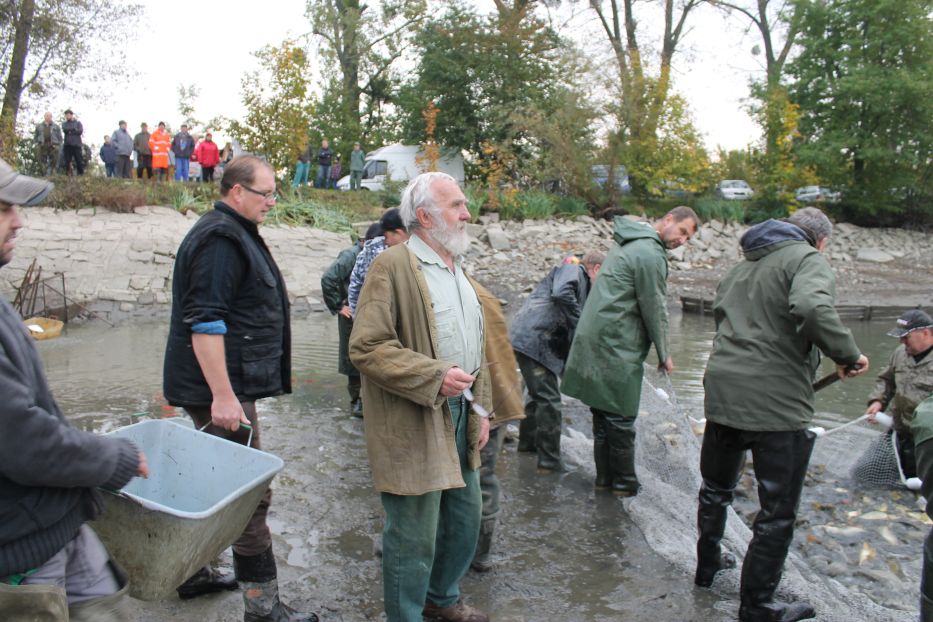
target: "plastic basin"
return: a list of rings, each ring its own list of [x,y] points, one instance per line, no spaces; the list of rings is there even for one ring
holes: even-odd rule
[[[111,432],[110,436],[129,438],[146,454],[151,473],[149,479],[135,478],[119,493],[106,494],[106,509],[92,525],[112,556],[129,574],[131,595],[142,600],[154,600],[173,595],[175,589],[198,569],[208,563],[239,537],[273,478],[285,465],[279,457],[165,420],[153,420],[139,423]]]

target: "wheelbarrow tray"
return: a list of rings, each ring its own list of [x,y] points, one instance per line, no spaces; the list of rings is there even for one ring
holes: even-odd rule
[[[108,435],[131,439],[146,455],[151,471],[149,479],[135,478],[120,492],[106,495],[106,508],[92,525],[112,556],[130,576],[130,595],[142,600],[156,600],[173,595],[175,589],[197,570],[207,564],[240,536],[274,476],[285,466],[279,457],[165,420],[153,420],[139,423],[113,431]]]

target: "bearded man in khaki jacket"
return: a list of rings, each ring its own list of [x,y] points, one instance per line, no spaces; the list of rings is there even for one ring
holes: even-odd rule
[[[464,273],[458,259],[470,245],[464,226],[470,217],[463,192],[451,176],[441,173],[425,173],[412,180],[403,193],[399,212],[412,238],[382,253],[371,266],[358,303],[350,345],[350,358],[361,374],[367,449],[376,487],[380,492],[386,515],[383,537],[383,571],[385,608],[388,622],[421,622],[423,616],[433,620],[487,622],[486,614],[461,602],[459,583],[471,563],[479,532],[482,502],[479,483],[480,450],[488,440],[489,422],[484,409],[470,407],[474,396],[478,404],[490,404],[484,349],[483,310],[472,281]]]

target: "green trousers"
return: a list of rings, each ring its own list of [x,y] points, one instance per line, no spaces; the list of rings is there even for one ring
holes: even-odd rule
[[[435,491],[420,495],[407,496],[382,493],[381,497],[386,516],[383,537],[383,560],[384,604],[388,622],[422,622],[422,613],[426,600],[441,607],[451,606],[460,599],[459,583],[472,561],[479,533],[482,505],[478,471],[469,469],[467,459],[467,411],[462,397],[448,399],[452,414],[462,474],[466,487]]]

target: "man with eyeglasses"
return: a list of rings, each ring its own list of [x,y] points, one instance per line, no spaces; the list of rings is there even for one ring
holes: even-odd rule
[[[220,184],[221,200],[191,228],[177,252],[173,281],[173,302],[164,369],[164,395],[171,405],[183,407],[199,429],[246,445],[251,427],[253,448],[260,448],[260,431],[255,402],[259,399],[291,392],[289,304],[284,280],[257,228],[277,200],[273,167],[258,157],[246,155],[235,158],[225,167]],[[246,622],[313,622],[319,620],[314,613],[299,613],[279,601],[276,566],[266,519],[272,493],[267,491],[233,549],[236,581],[206,566],[178,588],[179,595],[188,598],[219,590],[242,588]]]

